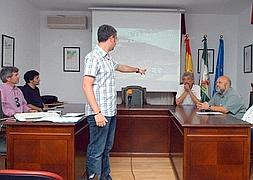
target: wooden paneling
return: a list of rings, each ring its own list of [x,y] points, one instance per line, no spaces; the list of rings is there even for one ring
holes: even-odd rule
[[[133,123],[132,128],[132,140],[131,138],[132,144],[132,152],[143,153],[167,153],[168,155],[169,149],[169,134],[168,129],[169,125],[169,121],[168,117],[159,117],[153,118],[148,117],[144,118],[135,118],[132,123]]]
[[[237,137],[233,138],[230,137],[226,138],[222,137],[196,138],[191,137],[188,142],[188,149],[185,155],[186,161],[187,161],[186,168],[187,169],[186,176],[190,178],[187,179],[194,179],[201,173],[211,174],[210,176],[216,179],[221,179],[225,180],[234,179],[245,179],[245,180],[249,178],[249,167],[248,145],[247,138],[242,139]],[[234,169],[233,173],[230,173],[232,168]]]
[[[13,169],[44,170],[57,173],[62,176],[65,180],[71,180],[80,179],[85,170],[85,162],[86,150],[88,142],[88,129],[86,121],[83,120],[75,124],[73,123],[61,123],[39,122],[34,123],[32,122],[7,122],[7,133],[8,145],[7,143],[8,151],[8,168]],[[71,112],[79,112],[80,106],[73,106],[78,108],[76,109],[72,107],[71,111],[66,110],[69,108],[64,108],[64,111]]]
[[[172,117],[171,119],[170,140],[170,157],[172,164],[174,168],[175,176],[176,174],[177,179],[183,179],[183,163],[184,145],[184,137],[183,130],[179,125],[176,119]]]
[[[128,156],[131,154],[137,156],[166,156],[168,157],[170,145],[169,131],[170,121],[169,117],[168,108],[164,106],[148,106],[141,108],[134,108],[122,107],[118,108],[117,119],[117,127],[116,129],[114,146],[111,154],[114,156]]]
[[[171,129],[171,158],[173,163],[175,160],[173,153],[182,151],[182,145],[175,145],[176,141],[175,139],[182,140],[182,137],[184,142],[183,149],[183,177],[178,179],[189,180],[241,180],[249,180],[249,166],[250,144],[250,124],[225,114],[217,116],[200,115],[196,114],[196,108],[188,106],[184,107],[179,106],[177,107],[171,107],[171,112],[173,115],[171,128],[177,128],[175,129]],[[181,175],[181,166],[174,163],[173,164],[177,174]]]
[[[131,150],[131,133],[132,135],[131,129],[132,121],[130,118],[126,117],[117,117],[117,122],[116,120],[117,126],[116,124],[115,138],[113,147],[112,152],[123,153],[129,153]]]
[[[60,175],[65,179],[74,179],[74,145],[73,138],[74,140],[72,129],[71,127],[64,127],[61,132],[59,127],[56,128],[56,133],[50,126],[49,128],[37,126],[32,128],[26,125],[27,126],[14,126],[13,129],[11,125],[7,127],[8,144],[8,168],[15,169],[21,169],[44,170],[49,170],[52,172],[58,173]]]

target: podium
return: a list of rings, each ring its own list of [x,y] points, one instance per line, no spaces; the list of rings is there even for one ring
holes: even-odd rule
[[[124,104],[129,107],[142,107],[145,103],[146,105],[146,88],[144,88],[140,86],[128,86],[123,88],[122,89],[122,104]]]

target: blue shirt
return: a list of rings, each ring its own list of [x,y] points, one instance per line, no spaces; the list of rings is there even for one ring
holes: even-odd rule
[[[91,76],[95,78],[93,85],[93,89],[95,96],[96,102],[97,102],[102,114],[105,116],[112,116],[116,115],[116,107],[117,101],[116,103],[117,98],[115,80],[115,71],[119,64],[115,62],[111,59],[113,58],[101,48],[97,45],[85,58],[84,69],[84,76]],[[86,116],[91,115],[95,113],[92,109],[89,104],[86,104],[86,107],[85,112]]]
[[[217,91],[213,97],[212,97],[208,103],[209,105],[214,106],[222,106],[226,108],[229,112],[228,114],[229,114],[240,119],[241,119],[244,114],[246,111],[246,107],[241,96],[240,96],[238,92],[236,92],[231,86],[226,92],[222,94],[218,92]]]
[[[26,99],[27,104],[30,104],[40,108],[43,108],[44,107],[42,99],[40,95],[40,92],[38,87],[35,87],[35,89],[32,88],[27,84],[22,87],[21,88],[22,91],[25,99]]]

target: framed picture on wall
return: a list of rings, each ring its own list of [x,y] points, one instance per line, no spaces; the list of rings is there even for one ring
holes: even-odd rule
[[[207,49],[208,55],[208,64],[209,74],[213,74],[214,72],[214,49]],[[197,72],[200,73],[201,69],[202,59],[203,49],[198,49],[198,63]]]
[[[2,61],[1,66],[3,67],[10,66],[14,66],[14,62],[15,46],[15,38],[13,38],[13,37],[2,34]]]
[[[252,44],[250,45],[244,46],[243,55],[244,73],[251,73],[252,71]]]
[[[63,47],[63,71],[66,72],[80,72],[80,47]]]

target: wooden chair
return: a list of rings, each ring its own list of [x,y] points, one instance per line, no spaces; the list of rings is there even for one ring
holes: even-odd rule
[[[37,171],[19,170],[0,170],[0,179],[3,180],[65,180],[62,177],[57,174],[51,172],[41,171]]]

